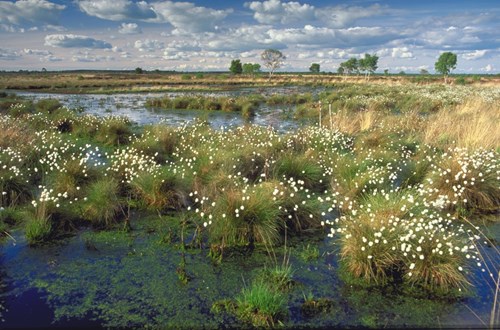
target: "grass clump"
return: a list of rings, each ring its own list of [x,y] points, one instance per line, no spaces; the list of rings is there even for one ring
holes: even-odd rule
[[[253,283],[250,287],[243,289],[241,294],[236,298],[238,306],[237,313],[241,319],[246,320],[256,327],[273,327],[280,324],[284,319],[286,315],[286,300],[283,294],[278,291],[272,289],[264,283],[258,281]]]
[[[243,245],[248,244],[252,245],[256,242],[270,246],[274,245],[280,241],[280,234],[281,224],[279,219],[280,213],[277,200],[273,199],[273,188],[265,185],[259,185],[252,191],[246,192],[234,189],[229,189],[222,194],[217,201],[214,210],[211,214],[216,219],[210,227],[209,232],[211,241],[231,245]]]
[[[84,219],[88,221],[93,225],[97,227],[111,227],[116,221],[121,212],[123,211],[122,206],[122,202],[118,194],[119,190],[119,186],[116,180],[109,178],[104,178],[91,183],[87,190],[86,198],[84,201],[82,208],[82,215]]]
[[[111,146],[116,146],[125,145],[129,144],[132,134],[131,125],[127,118],[113,117],[107,117],[98,130],[96,134],[96,140],[106,145]]]
[[[41,218],[32,217],[28,221],[25,226],[25,234],[28,244],[32,246],[38,245],[48,241],[52,235],[52,225],[49,217]]]
[[[185,188],[185,182],[181,181],[178,177],[167,169],[154,173],[144,172],[134,178],[130,184],[131,188],[136,200],[146,209],[161,211],[174,210],[179,210],[187,205],[187,195],[184,190]]]
[[[441,209],[456,210],[466,210],[478,213],[487,213],[499,211],[500,203],[500,180],[498,176],[498,172],[500,164],[495,153],[487,150],[478,150],[474,152],[457,148],[443,155],[440,161],[432,165],[430,170],[424,182],[424,186],[429,197],[433,202],[434,206]]]
[[[302,248],[299,252],[299,256],[302,260],[306,261],[310,261],[317,260],[320,256],[320,252],[318,247],[308,244]]]

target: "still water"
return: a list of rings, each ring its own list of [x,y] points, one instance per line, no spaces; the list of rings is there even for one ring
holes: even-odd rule
[[[179,126],[192,121],[196,118],[202,118],[208,120],[212,127],[217,129],[223,127],[230,128],[249,123],[262,126],[269,126],[281,132],[287,132],[295,129],[303,123],[293,119],[294,106],[271,106],[262,105],[257,111],[253,118],[246,120],[238,113],[215,111],[187,110],[156,110],[145,107],[146,99],[168,96],[173,97],[184,95],[221,96],[236,97],[242,95],[258,94],[267,96],[275,94],[302,93],[309,93],[316,94],[326,89],[322,88],[298,87],[293,87],[249,88],[236,90],[215,92],[180,92],[158,93],[136,93],[107,95],[103,94],[63,94],[47,93],[17,92],[16,94],[35,101],[48,98],[56,99],[69,108],[77,108],[88,114],[92,114],[100,116],[115,115],[123,116],[140,125],[163,122],[169,125]]]

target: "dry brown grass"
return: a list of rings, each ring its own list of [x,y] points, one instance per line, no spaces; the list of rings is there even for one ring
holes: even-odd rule
[[[383,115],[375,111],[370,110],[353,113],[346,110],[342,110],[332,115],[332,117],[326,116],[322,121],[322,125],[325,127],[330,127],[331,122],[332,128],[337,129],[344,133],[351,134],[355,134],[360,132],[367,131],[375,127],[380,124],[383,117]]]
[[[498,104],[488,103],[480,99],[473,99],[459,106],[455,109],[449,110],[444,109],[433,115],[428,118],[426,127],[423,133],[423,139],[426,143],[443,147],[462,147],[474,149],[481,148],[491,148],[495,149],[500,147],[500,108]]]

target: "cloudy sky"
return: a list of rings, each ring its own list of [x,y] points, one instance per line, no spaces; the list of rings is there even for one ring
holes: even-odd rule
[[[134,68],[187,71],[227,71],[232,59],[240,59],[244,62],[260,63],[260,55],[264,49],[273,48],[281,51],[287,56],[284,71],[307,71],[311,63],[320,63],[322,71],[336,71],[340,63],[351,57],[359,57],[366,53],[377,54],[379,58],[379,73],[388,68],[390,72],[419,72],[422,68],[434,73],[434,64],[442,51],[452,51],[458,55],[457,73],[500,73],[500,8],[498,0],[421,0],[417,1],[389,0],[374,1],[366,0],[302,0],[298,1],[270,0],[258,1],[216,0],[168,1],[160,0],[12,0],[0,2],[0,70],[124,69],[130,70]]]

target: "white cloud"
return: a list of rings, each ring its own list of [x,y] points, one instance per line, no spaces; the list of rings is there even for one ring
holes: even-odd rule
[[[42,62],[60,62],[64,60],[63,58],[58,57],[51,54],[40,57],[39,60]]]
[[[85,53],[76,54],[72,57],[72,61],[75,62],[106,62],[113,61],[115,57],[109,56],[94,55],[87,52],[83,52]]]
[[[46,50],[33,49],[25,48],[23,51],[24,54],[28,55],[32,55],[45,56],[52,55],[52,53],[50,51]]]
[[[157,22],[167,22],[176,28],[175,33],[192,33],[214,31],[218,29],[218,23],[226,17],[233,10],[219,10],[203,7],[196,7],[193,3],[185,2],[164,1],[164,2],[153,3],[152,5],[159,18]]]
[[[188,60],[192,57],[199,55],[198,53],[188,52],[174,52],[166,50],[165,50],[163,55],[163,59],[168,60]]]
[[[245,58],[255,58],[259,56],[260,55],[255,52],[250,51],[247,51],[240,53],[240,57]]]
[[[489,64],[488,63],[485,67],[481,68],[481,71],[487,72],[489,73],[494,71],[494,69],[493,65]]]
[[[462,58],[466,59],[467,60],[474,60],[479,59],[484,57],[488,52],[487,50],[475,50],[475,51],[467,53],[462,54]]]
[[[164,48],[164,43],[157,40],[146,39],[144,40],[139,40],[135,41],[134,48],[138,49],[141,52],[153,52]]]
[[[366,18],[380,15],[385,13],[386,9],[378,4],[373,5],[368,7],[350,6],[346,6],[344,5],[340,6],[328,7],[317,10],[316,16],[326,24],[326,25],[337,28],[341,28],[346,27],[353,23],[362,18]]]
[[[169,42],[165,48],[166,51],[200,51],[201,47],[200,42],[193,40],[178,39],[170,42]]]
[[[273,24],[280,23],[284,24],[301,22],[305,23],[319,20],[328,26],[338,28],[343,28],[362,18],[377,16],[385,13],[387,9],[377,4],[367,7],[340,5],[342,6],[334,6],[318,7],[308,4],[302,4],[298,2],[282,2],[279,0],[269,0],[265,1],[253,1],[244,4],[254,12],[253,18],[260,23],[267,24]]]
[[[270,26],[256,25],[258,26],[242,26],[236,29],[232,29],[223,34],[212,34],[210,40],[204,44],[204,48],[209,50],[226,51],[236,51],[240,52],[251,51],[258,49],[272,48],[281,49],[285,48],[286,46],[283,42],[277,41],[270,36]]]
[[[6,25],[19,25],[30,24],[53,25],[58,25],[60,13],[64,10],[66,6],[57,4],[44,0],[19,0],[15,2],[10,2],[4,1],[0,2],[0,21]]]
[[[282,29],[271,29],[269,32],[271,39],[286,44],[313,45],[318,45],[327,43],[329,41],[333,41],[336,37],[336,32],[331,29],[323,27],[315,27],[307,24],[304,28]]]
[[[175,29],[175,33],[193,33],[211,31],[216,31],[218,23],[228,15],[233,10],[217,10],[209,8],[197,6],[190,2],[158,1],[142,1],[134,2],[130,0],[103,0],[99,1],[91,0],[83,0],[78,3],[81,10],[87,14],[93,16],[103,19],[115,21],[128,20],[138,20],[153,23],[170,23]]]
[[[142,29],[135,23],[122,23],[120,27],[119,28],[118,32],[122,34],[138,34],[142,33]]]
[[[300,47],[317,47],[321,48],[327,45],[334,45],[338,47],[363,47],[383,44],[389,41],[403,37],[401,33],[390,29],[378,27],[356,27],[345,29],[333,29],[325,27],[315,27],[307,24],[304,28],[282,29],[278,30],[274,29],[269,30],[269,34],[272,40],[289,45],[294,44]]]
[[[21,57],[21,55],[17,52],[11,49],[8,49],[0,48],[0,60],[15,60]]]
[[[260,23],[266,24],[283,23],[283,24],[296,22],[313,19],[315,15],[315,7],[308,4],[301,4],[298,2],[282,2],[279,0],[270,0],[262,2],[255,1],[244,4],[250,9],[254,11],[254,18]]]
[[[89,15],[108,20],[116,21],[133,19],[142,20],[152,20],[157,18],[157,15],[151,5],[144,1],[135,2],[128,0],[102,0],[98,1],[92,0],[80,0],[78,5],[82,11]]]
[[[95,39],[87,36],[80,35],[66,34],[67,35],[59,34],[52,35],[47,35],[45,38],[45,46],[68,48],[92,48],[99,49],[112,48],[112,45],[107,42],[100,40]]]
[[[414,58],[414,56],[412,52],[410,51],[408,47],[394,47],[396,48],[392,48],[391,57],[394,58],[401,58],[399,59],[408,58]]]

